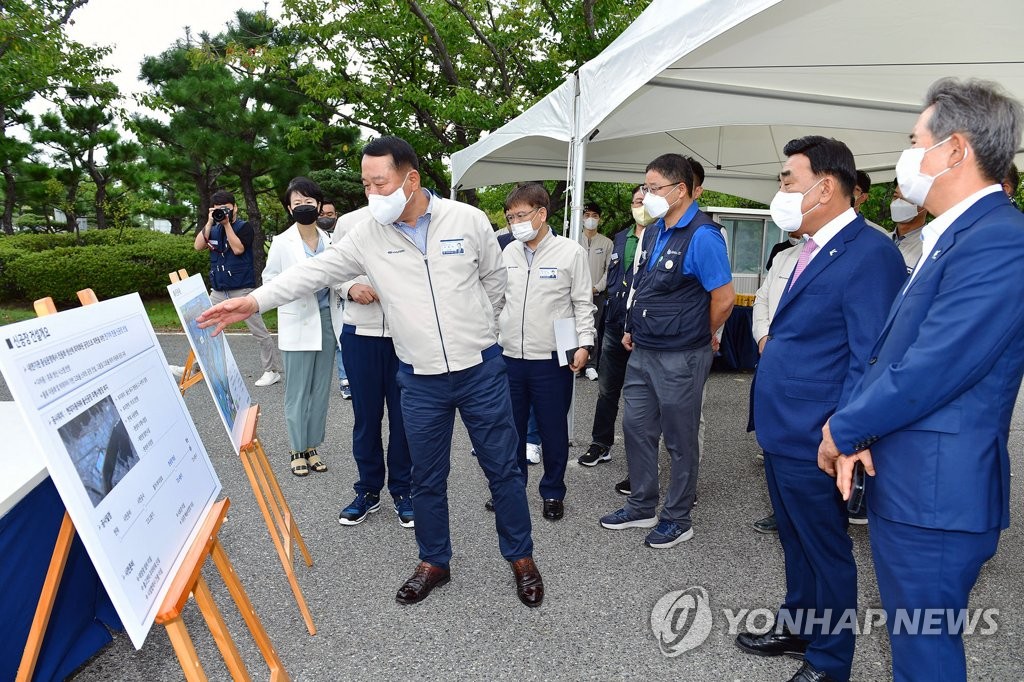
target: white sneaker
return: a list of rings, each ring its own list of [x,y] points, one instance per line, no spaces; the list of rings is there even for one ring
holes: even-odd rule
[[[542,450],[541,445],[537,444],[527,443],[526,448],[526,457],[529,464],[539,464],[541,460]]]
[[[598,378],[598,373],[596,369],[592,367],[585,369],[585,374],[588,379],[595,382]]]
[[[264,387],[272,385],[280,381],[281,379],[281,374],[274,371],[266,371],[259,379],[255,381],[255,385],[259,387]]]
[[[184,367],[175,365],[168,365],[169,369],[172,375],[175,379],[180,380],[184,373]]]

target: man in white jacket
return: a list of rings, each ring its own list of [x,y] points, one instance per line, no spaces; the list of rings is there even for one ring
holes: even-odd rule
[[[507,375],[497,338],[496,319],[504,303],[506,274],[488,217],[476,208],[435,196],[421,188],[416,154],[408,143],[394,136],[372,140],[363,151],[362,178],[372,218],[358,224],[343,240],[248,296],[224,302],[199,316],[202,326],[218,325],[216,331],[257,311],[270,309],[311,291],[367,275],[388,317],[398,359],[403,411],[413,467],[412,495],[420,563],[395,597],[402,605],[422,601],[434,588],[449,582],[451,549],[447,493],[451,441],[456,408],[460,412],[488,481],[494,504],[501,555],[511,563],[519,599],[529,607],[542,604],[544,585],[533,559],[532,532],[523,476],[516,462],[517,435],[512,419]]]

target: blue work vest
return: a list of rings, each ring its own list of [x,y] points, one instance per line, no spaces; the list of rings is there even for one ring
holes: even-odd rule
[[[690,350],[710,346],[710,294],[696,277],[683,273],[686,254],[694,234],[701,228],[717,229],[716,224],[704,213],[699,210],[687,226],[673,229],[656,263],[647,270],[647,261],[655,243],[659,230],[649,229],[645,231],[637,276],[633,303],[627,314],[626,331],[630,333],[634,344],[644,349],[671,351]]]

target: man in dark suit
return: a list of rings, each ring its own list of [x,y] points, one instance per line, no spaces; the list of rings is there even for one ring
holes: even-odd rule
[[[773,318],[757,369],[753,404],[758,441],[763,448],[769,492],[785,557],[787,592],[773,629],[760,637],[746,633],[737,636],[737,646],[749,653],[768,656],[789,655],[805,659],[792,681],[849,680],[854,648],[854,626],[841,627],[842,618],[856,615],[856,573],[844,504],[831,479],[816,466],[820,429],[860,377],[870,350],[892,301],[907,276],[903,260],[889,239],[869,227],[850,205],[856,173],[852,154],[843,142],[814,135],[790,141],[783,150],[787,157],[780,176],[780,190],[771,206],[773,219],[780,228],[806,238]]]
[[[936,216],[923,230],[923,255],[895,303],[867,359],[861,382],[824,428],[818,463],[828,473],[838,472],[837,485],[848,496],[854,462],[861,461],[869,476],[871,543],[882,604],[886,611],[895,680],[966,680],[966,665],[961,632],[952,621],[965,613],[970,592],[984,563],[995,553],[1001,529],[1009,525],[1009,479],[1008,429],[1024,370],[1024,309],[1006,296],[1024,282],[1024,218],[999,188],[1021,140],[1023,107],[989,82],[942,79],[931,86],[911,137],[913,148],[905,151],[896,168],[902,196]],[[916,616],[930,625],[931,633],[894,627],[896,619]],[[926,620],[929,609],[942,614],[936,623]]]

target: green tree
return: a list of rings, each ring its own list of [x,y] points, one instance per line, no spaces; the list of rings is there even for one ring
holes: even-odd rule
[[[29,125],[31,117],[24,108],[35,96],[50,97],[66,86],[88,87],[110,74],[111,70],[99,65],[99,60],[109,52],[109,48],[86,47],[68,38],[64,30],[75,10],[86,4],[86,0],[0,0],[0,173],[3,177],[4,208],[1,221],[3,230],[9,234],[13,232],[13,213],[17,200],[18,185],[17,164],[28,157],[32,150],[31,146],[15,137],[12,129]]]
[[[450,179],[443,159],[478,140],[483,132],[496,129],[546,94],[582,63],[597,54],[649,4],[649,0],[584,0],[581,7],[579,0],[284,0],[285,14],[303,37],[302,63],[319,67],[303,72],[296,81],[310,99],[330,109],[336,118],[379,134],[395,134],[407,139],[419,153],[424,182],[446,196],[450,194]],[[563,182],[554,193],[560,197]],[[476,202],[474,192],[466,197]]]
[[[50,111],[41,117],[40,126],[32,128],[32,139],[53,151],[56,160],[81,171],[94,184],[93,208],[97,230],[108,228],[107,210],[111,191],[124,191],[136,184],[138,170],[135,163],[140,150],[136,143],[123,140],[115,123],[117,110],[113,105],[120,98],[117,89],[112,83],[104,83],[91,92],[68,88],[68,97],[58,105],[58,114]]]
[[[215,36],[201,34],[195,42],[189,35],[158,57],[147,59],[142,66],[142,76],[152,89],[142,99],[146,105],[163,112],[170,121],[164,125],[138,116],[131,125],[142,135],[161,140],[168,153],[159,163],[162,167],[191,178],[198,194],[196,222],[205,225],[210,195],[217,186],[238,191],[247,218],[254,228],[257,244],[263,244],[265,229],[281,227],[275,223],[264,225],[262,194],[276,199],[292,177],[345,164],[333,149],[339,140],[351,144],[356,135],[352,131],[316,121],[317,106],[295,87],[296,80],[313,67],[295,64],[300,34],[286,26],[280,26],[263,12],[252,13],[239,10],[226,31]],[[255,252],[257,272],[263,270],[263,249]],[[307,132],[311,128],[317,129],[316,139]]]

